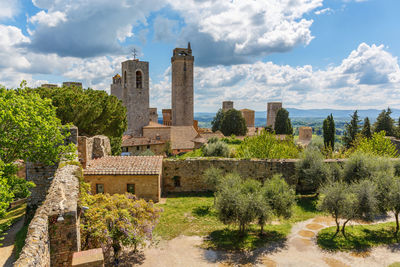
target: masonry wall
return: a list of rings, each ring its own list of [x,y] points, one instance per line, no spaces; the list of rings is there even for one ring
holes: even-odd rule
[[[147,200],[153,200],[154,202],[158,202],[161,194],[160,189],[161,177],[158,175],[85,175],[85,181],[91,183],[91,190],[92,194],[96,194],[96,184],[104,184],[104,193],[115,194],[123,194],[127,192],[127,184],[135,184],[135,195],[140,198],[143,198]]]
[[[242,177],[255,179],[262,181],[271,177],[276,173],[280,173],[289,184],[295,187],[297,192],[306,193],[315,190],[316,184],[307,183],[298,180],[295,169],[296,159],[284,160],[245,159],[217,158],[195,158],[186,160],[172,159],[164,159],[163,163],[162,186],[164,194],[178,192],[205,191],[213,189],[202,181],[202,177],[205,171],[212,166],[222,170],[226,173],[231,172],[238,172]],[[344,160],[325,160],[327,164],[335,162],[342,163]]]
[[[29,226],[24,248],[22,250],[19,259],[15,262],[15,266],[19,267],[34,266],[70,266],[72,258],[73,252],[80,250],[80,235],[78,206],[77,206],[79,195],[79,177],[81,174],[81,167],[74,165],[67,165],[57,170],[51,183],[44,201],[41,206],[37,209],[33,218]],[[61,214],[63,221],[57,221]]]

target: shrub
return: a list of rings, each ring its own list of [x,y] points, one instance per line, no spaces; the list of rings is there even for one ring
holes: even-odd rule
[[[246,137],[240,145],[237,150],[237,156],[241,158],[255,158],[272,159],[297,158],[299,151],[297,147],[294,143],[293,138],[288,136],[283,142],[277,139],[276,135],[263,130],[259,135],[252,137]]]
[[[218,137],[213,137],[209,139],[207,143],[209,144],[218,142],[219,141]]]
[[[139,154],[139,156],[154,156],[155,154],[152,150],[148,149],[144,151]]]
[[[279,174],[275,174],[271,179],[267,179],[264,183],[262,190],[263,197],[271,208],[274,214],[278,217],[283,216],[281,217],[287,218],[291,217],[292,213],[292,208],[295,203],[295,190],[293,190]]]
[[[314,188],[316,191],[318,187],[330,177],[330,170],[328,165],[324,163],[324,157],[321,152],[314,148],[307,148],[301,155],[300,160],[296,164],[296,171],[298,176],[299,184],[303,185],[307,185],[307,187]]]
[[[202,149],[204,156],[209,157],[228,157],[229,155],[229,148],[227,144],[223,142],[219,141],[216,141],[218,142],[208,144],[202,148]]]
[[[358,135],[353,145],[355,145],[347,151],[347,155],[351,155],[353,153],[358,152],[367,153],[378,156],[396,158],[394,157],[398,157],[396,146],[391,142],[391,140],[385,137],[385,132],[381,130],[381,132],[373,134],[371,138],[368,138],[361,135]]]

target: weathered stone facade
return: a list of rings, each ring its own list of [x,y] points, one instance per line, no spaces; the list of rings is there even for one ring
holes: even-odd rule
[[[172,124],[172,109],[162,109],[163,121],[163,125],[167,126],[171,126]]]
[[[155,122],[158,123],[158,117],[157,108],[149,108],[149,121]]]
[[[192,55],[192,51],[189,43],[187,48],[175,48],[173,52],[173,57],[171,58],[172,68],[172,112],[172,126],[193,126],[194,112],[194,97],[193,76],[194,58]]]
[[[81,164],[84,169],[88,161],[95,158],[99,158],[105,156],[111,155],[111,147],[110,142],[108,137],[100,135],[92,137],[80,136],[78,138],[78,157]]]
[[[78,87],[82,87],[82,83],[80,82],[63,82],[63,87],[69,87],[73,86]]]
[[[280,102],[269,102],[267,105],[267,126],[271,126],[273,129],[275,126],[275,121],[278,110],[282,108],[282,103]]]
[[[116,96],[122,100],[127,109],[127,115],[128,129],[125,134],[136,136],[142,136],[142,128],[149,124],[149,63],[137,59],[133,60],[129,60],[122,62],[122,78],[120,79],[115,75],[111,87],[111,94]]]
[[[222,105],[222,109],[224,112],[230,109],[233,109],[234,107],[234,102],[232,101],[223,101]]]
[[[246,126],[249,127],[254,127],[255,125],[255,112],[254,110],[246,109],[240,109],[241,113],[246,122]]]

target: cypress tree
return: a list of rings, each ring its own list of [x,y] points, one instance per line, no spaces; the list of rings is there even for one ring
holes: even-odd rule
[[[335,125],[333,117],[333,115],[331,114],[324,120],[323,125],[323,132],[324,144],[326,148],[329,147],[333,150],[334,150],[335,138]]]
[[[359,124],[361,120],[360,120],[358,115],[358,111],[357,110],[351,115],[351,119],[350,123],[346,123],[345,128],[346,128],[342,139],[346,147],[349,148],[352,144],[356,137],[359,132],[360,134],[360,128]]]
[[[394,134],[394,122],[392,118],[390,116],[392,112],[390,108],[386,109],[388,110],[384,110],[378,115],[377,120],[374,125],[375,127],[373,128],[375,128],[374,132],[379,132],[384,131],[386,132],[386,136],[393,136]]]
[[[282,108],[280,109],[279,109],[276,116],[275,125],[275,133],[278,134],[282,134],[291,135],[293,134],[293,130],[289,116],[289,112],[286,109]]]
[[[364,123],[363,128],[361,132],[363,136],[367,138],[371,138],[372,137],[371,128],[370,122],[368,117],[367,116],[364,120]]]

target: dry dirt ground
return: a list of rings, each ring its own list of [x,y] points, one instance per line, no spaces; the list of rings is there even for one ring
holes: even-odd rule
[[[306,221],[298,223],[294,225],[291,232],[284,247],[275,244],[260,248],[250,253],[238,253],[232,254],[224,252],[202,249],[200,246],[204,238],[196,236],[181,236],[169,241],[162,241],[157,245],[145,249],[140,257],[140,262],[136,266],[150,267],[177,266],[216,266],[220,267],[231,266],[266,266],[270,267],[281,266],[321,267],[324,266],[332,267],[359,266],[371,267],[380,266],[385,267],[395,262],[400,261],[400,246],[388,247],[383,246],[372,249],[370,252],[362,254],[340,252],[334,253],[330,253],[323,251],[317,246],[315,238],[318,231],[326,227],[334,225],[333,220],[327,217],[317,217]]]
[[[14,247],[15,237],[18,231],[23,227],[24,223],[24,218],[22,218],[17,222],[8,230],[6,235],[5,235],[3,240],[0,241],[3,245],[0,248],[0,266],[8,267],[12,267],[15,260],[14,249]]]

